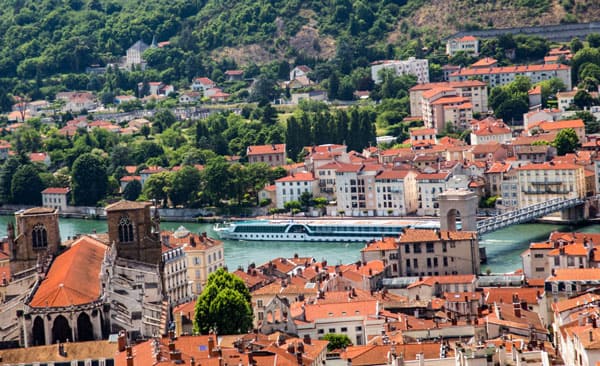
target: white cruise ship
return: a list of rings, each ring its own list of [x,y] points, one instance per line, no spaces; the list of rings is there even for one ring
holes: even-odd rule
[[[345,219],[341,220],[255,220],[231,222],[214,225],[214,231],[223,239],[258,241],[293,241],[334,242],[363,242],[380,239],[384,237],[397,236],[401,233],[403,228],[439,228],[439,221],[432,221],[398,219],[362,220]]]

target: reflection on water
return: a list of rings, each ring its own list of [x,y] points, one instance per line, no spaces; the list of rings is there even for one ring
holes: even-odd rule
[[[246,267],[250,263],[262,264],[276,257],[292,257],[295,253],[300,256],[313,257],[318,261],[327,260],[329,264],[351,263],[357,261],[360,257],[360,249],[365,245],[358,243],[325,243],[257,242],[224,240],[226,265],[233,270],[240,266]],[[567,231],[600,232],[600,225],[589,225],[578,227],[563,225],[541,224],[523,224],[509,227],[483,236],[479,244],[487,249],[488,264],[481,265],[483,273],[488,268],[493,272],[509,272],[521,268],[522,264],[520,254],[528,248],[530,242],[545,240],[552,231]],[[64,240],[77,234],[106,231],[106,221],[71,219],[60,219],[61,238]],[[207,232],[209,236],[216,237],[211,224],[164,222],[160,224],[163,230],[174,230],[181,225],[195,232]],[[15,218],[8,216],[0,216],[0,236],[5,236],[7,223]]]

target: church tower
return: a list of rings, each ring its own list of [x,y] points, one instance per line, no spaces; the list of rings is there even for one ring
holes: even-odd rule
[[[16,233],[14,227],[10,223],[7,231],[10,255],[10,265],[12,274],[33,268],[39,263],[44,264],[49,261],[50,257],[58,254],[61,243],[57,210],[51,208],[37,207],[15,213],[16,225]]]
[[[161,253],[160,232],[158,226],[158,219],[153,220],[150,213],[150,208],[151,204],[148,202],[135,202],[122,200],[106,207],[109,241],[117,249],[117,258],[133,260],[149,264],[158,265],[161,261]]]

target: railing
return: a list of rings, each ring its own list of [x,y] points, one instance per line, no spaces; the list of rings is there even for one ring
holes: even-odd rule
[[[565,199],[557,198],[540,203],[528,206],[483,220],[477,223],[477,231],[479,235],[482,235],[489,232],[501,229],[510,225],[524,223],[557,211],[578,206],[584,203],[586,199],[578,198]],[[599,196],[589,197],[588,199],[597,199]]]

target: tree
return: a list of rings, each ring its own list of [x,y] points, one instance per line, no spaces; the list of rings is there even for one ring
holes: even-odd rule
[[[164,207],[166,205],[172,185],[172,173],[164,171],[159,173],[153,174],[145,181],[143,188],[143,194],[146,199],[153,200],[157,201],[160,205]]]
[[[251,297],[249,292],[243,281],[238,277],[233,274],[226,272],[224,268],[220,268],[209,276],[206,286],[198,298],[195,307],[193,323],[193,327],[194,333],[208,334],[211,330],[219,334],[235,334],[246,333],[252,326],[252,309],[250,305]]]
[[[174,173],[172,181],[172,186],[169,195],[172,204],[176,206],[179,205],[185,205],[189,204],[195,200],[200,189],[201,175],[197,169],[191,166],[183,166],[180,170]]]
[[[352,343],[348,336],[344,334],[328,333],[323,336],[323,340],[325,340],[329,342],[327,346],[328,351],[339,350],[343,350],[348,346],[352,344]]]
[[[285,202],[284,207],[287,211],[289,211],[292,215],[301,210],[302,206],[302,204],[298,201],[292,200],[294,201],[291,201]]]
[[[574,105],[581,109],[592,106],[594,103],[594,98],[585,90],[578,90],[575,95],[573,99],[573,101]]]
[[[99,156],[89,153],[85,153],[77,158],[74,163],[72,169],[72,183],[73,199],[76,205],[89,206],[93,206],[104,197],[107,191],[108,183],[108,178],[105,165],[105,161]]]
[[[564,155],[568,153],[573,153],[579,145],[579,141],[575,130],[571,128],[567,128],[560,131],[557,135],[553,141],[553,145],[557,150],[557,155]]]
[[[214,204],[227,197],[227,190],[230,180],[229,165],[223,156],[218,156],[208,161],[202,173],[204,183],[205,181],[204,193],[210,201]]]
[[[585,130],[586,134],[592,134],[596,133],[600,131],[600,123],[591,112],[587,111],[577,111],[574,116],[574,118],[583,120],[585,126]]]
[[[136,180],[132,180],[132,181],[128,183],[125,187],[123,191],[123,197],[124,199],[129,201],[133,201],[137,200],[141,193],[142,189],[142,187],[140,181]]]
[[[338,75],[336,71],[332,72],[329,78],[328,89],[328,97],[331,101],[332,100],[336,99],[338,95],[338,91],[340,86],[340,81]]]
[[[595,48],[596,48],[600,47],[600,34],[596,33],[592,33],[588,35],[586,39],[588,42],[590,47]]]
[[[12,202],[12,194],[11,190],[13,177],[20,165],[20,163],[16,157],[9,157],[6,161],[2,166],[0,170],[0,201],[3,203],[8,203]]]
[[[11,194],[13,202],[28,205],[40,205],[42,202],[41,192],[44,188],[44,185],[40,177],[38,169],[32,164],[27,164],[19,167],[12,178],[11,187]]]
[[[576,37],[571,40],[569,47],[573,55],[574,54],[578,52],[578,51],[584,47],[584,46],[580,39]]]

